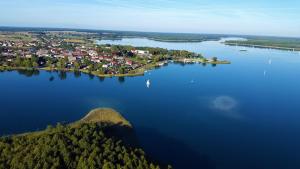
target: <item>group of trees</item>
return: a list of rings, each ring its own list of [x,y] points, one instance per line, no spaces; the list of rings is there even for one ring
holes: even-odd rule
[[[137,56],[130,50],[136,49],[132,46],[124,45],[111,45],[107,44],[107,45],[96,46],[98,47],[96,49],[98,53],[102,53],[115,54],[118,56],[128,57],[132,57]]]
[[[12,64],[12,66],[17,67],[32,67],[30,68],[38,67],[38,59],[37,57],[27,58],[22,58],[19,57],[15,58]]]
[[[101,52],[108,53],[115,53],[119,55],[120,56],[130,57],[134,57],[137,55],[135,55],[130,51],[135,49],[139,50],[143,50],[147,51],[154,56],[161,56],[176,57],[183,58],[200,57],[204,57],[200,54],[197,54],[193,52],[191,52],[184,50],[169,50],[164,48],[154,47],[136,47],[125,45],[103,45],[97,47],[97,50],[100,54]]]
[[[49,126],[45,131],[17,136],[4,137],[0,138],[0,168],[23,169],[49,169],[47,168],[56,169],[115,169],[159,169],[160,166],[150,161],[149,160],[142,149],[134,148],[125,145],[119,140],[114,137],[109,137],[107,133],[107,128],[111,126],[104,124],[82,124],[78,126],[66,126],[59,124],[55,127]]]

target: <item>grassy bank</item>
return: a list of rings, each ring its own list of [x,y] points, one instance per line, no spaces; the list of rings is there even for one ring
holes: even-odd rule
[[[106,123],[123,126],[132,128],[132,126],[129,121],[126,120],[121,114],[114,110],[109,108],[100,108],[92,110],[91,110],[87,115],[77,122],[75,122],[75,124],[92,123]]]

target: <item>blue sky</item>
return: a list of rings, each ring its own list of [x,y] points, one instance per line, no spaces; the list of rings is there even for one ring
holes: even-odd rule
[[[95,29],[118,30],[165,32],[211,33],[230,34],[272,35],[281,36],[291,36],[300,37],[300,0],[250,0],[247,1],[235,0],[140,0],[0,0],[0,26],[13,26],[46,27],[80,28]]]

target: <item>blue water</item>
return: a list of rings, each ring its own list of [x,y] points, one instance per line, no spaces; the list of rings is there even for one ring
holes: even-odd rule
[[[150,71],[140,77],[116,78],[99,78],[83,74],[79,77],[71,73],[64,74],[42,71],[30,77],[16,71],[0,73],[0,135],[43,129],[49,124],[54,124],[58,122],[70,122],[80,119],[91,109],[99,107],[111,107],[122,113],[134,126],[140,143],[147,153],[164,163],[172,164],[176,168],[252,169],[300,169],[300,89],[300,55],[295,52],[263,49],[247,48],[248,52],[239,52],[245,47],[230,47],[217,42],[189,43],[168,43],[151,41],[146,39],[124,39],[120,41],[102,41],[98,43],[128,44],[139,46],[146,46],[161,47],[171,49],[184,49],[201,53],[207,57],[217,56],[218,58],[230,60],[233,64],[212,66],[170,64],[162,68]],[[151,82],[150,88],[145,87],[148,78]]]

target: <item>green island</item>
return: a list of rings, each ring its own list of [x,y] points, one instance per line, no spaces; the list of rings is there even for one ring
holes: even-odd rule
[[[249,47],[262,48],[275,49],[293,51],[300,51],[300,39],[298,38],[291,38],[273,37],[247,37],[246,36],[247,40],[229,40],[224,42],[224,44],[232,46],[242,46]]]
[[[142,149],[133,147],[129,144],[124,142],[121,138],[120,133],[124,135],[124,131],[133,132],[131,124],[117,112],[112,109],[102,108],[93,110],[87,114],[84,118],[71,124],[63,125],[59,123],[55,126],[48,126],[45,130],[41,131],[1,137],[0,140],[0,168],[7,169],[5,168],[18,169],[22,168],[35,169],[49,168],[54,169],[68,168],[87,169],[148,169],[173,168],[169,165],[161,165],[148,157]]]
[[[0,70],[30,70],[32,69],[54,71],[69,71],[86,73],[101,77],[109,77],[116,76],[120,77],[129,76],[141,76],[147,70],[162,66],[173,61],[185,63],[188,62],[214,64],[212,65],[230,63],[229,61],[219,60],[216,56],[209,59],[205,58],[200,54],[184,50],[170,50],[162,48],[146,47],[137,47],[126,45],[112,45],[108,44],[102,45],[97,44],[95,39],[100,35],[89,32],[65,31],[49,31],[33,32],[0,32]]]

